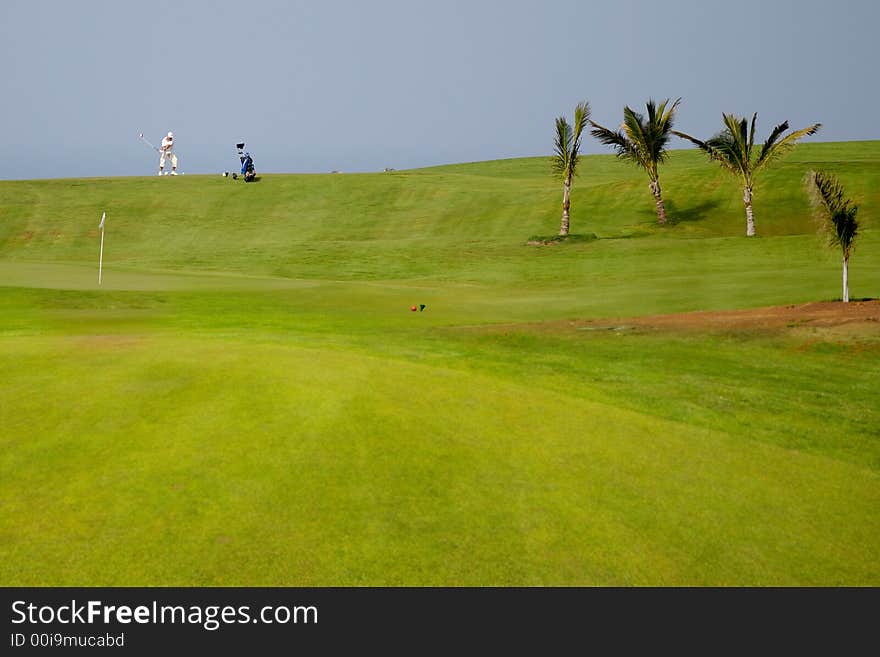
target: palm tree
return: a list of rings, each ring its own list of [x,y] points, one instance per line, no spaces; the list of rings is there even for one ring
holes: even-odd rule
[[[787,121],[777,125],[758,152],[755,148],[755,134],[757,114],[754,113],[749,130],[746,119],[730,114],[723,114],[724,129],[707,141],[703,142],[683,133],[675,132],[676,135],[690,141],[709,154],[710,159],[717,161],[724,169],[741,178],[743,186],[743,199],[745,206],[747,222],[747,236],[755,236],[754,215],[752,205],[754,176],[774,160],[793,149],[797,141],[803,137],[815,134],[822,125],[818,123],[781,137],[790,128]]]
[[[624,107],[624,120],[619,131],[615,132],[591,121],[593,128],[590,133],[604,144],[613,148],[620,159],[632,161],[645,170],[650,178],[650,189],[655,199],[658,223],[665,224],[667,220],[659,179],[659,166],[667,157],[667,146],[671,136],[675,110],[680,102],[680,97],[667,109],[669,98],[658,105],[651,99],[646,103],[647,119],[627,106]]]
[[[572,179],[576,174],[579,158],[581,135],[591,116],[591,111],[588,101],[582,101],[576,106],[574,114],[574,126],[569,125],[565,117],[557,117],[556,122],[556,130],[555,153],[551,162],[553,173],[563,176],[563,191],[562,216],[559,236],[568,236],[570,226],[570,200]]]
[[[858,223],[856,219],[858,208],[850,199],[844,197],[844,189],[835,176],[821,172],[810,172],[808,176],[808,185],[817,215],[828,233],[830,244],[841,248],[843,259],[843,286],[842,299],[844,303],[849,303],[848,272],[848,262],[854,247],[854,242],[858,234]]]

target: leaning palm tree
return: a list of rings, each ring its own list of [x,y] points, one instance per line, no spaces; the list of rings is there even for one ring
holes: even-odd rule
[[[556,130],[555,153],[551,162],[553,173],[563,176],[563,187],[562,217],[559,236],[568,236],[570,227],[570,201],[572,180],[577,170],[582,132],[590,118],[591,110],[588,102],[582,101],[576,106],[574,114],[574,126],[569,125],[565,117],[557,117],[556,122]]]
[[[843,187],[834,175],[821,172],[809,172],[808,177],[808,186],[813,202],[816,214],[828,234],[830,244],[841,248],[843,260],[842,280],[843,284],[842,299],[844,303],[849,302],[848,271],[848,262],[854,247],[854,242],[858,234],[858,223],[856,219],[858,208],[851,200],[845,197]]]
[[[667,146],[671,137],[675,110],[682,99],[678,98],[668,109],[669,98],[658,105],[651,99],[646,104],[647,118],[628,107],[624,106],[624,120],[620,129],[616,132],[591,121],[593,128],[590,133],[604,144],[613,148],[620,159],[632,161],[646,171],[651,179],[650,188],[655,200],[658,223],[665,224],[667,220],[659,179],[659,165],[667,158]]]
[[[754,113],[749,130],[746,119],[730,114],[723,114],[724,129],[706,142],[676,131],[676,135],[690,141],[706,152],[710,158],[741,179],[743,186],[743,197],[747,221],[746,236],[755,236],[754,215],[752,205],[754,182],[755,175],[776,159],[793,149],[797,141],[803,137],[815,134],[822,125],[818,123],[781,137],[790,128],[787,121],[777,125],[758,152],[755,148],[755,134],[757,114]]]

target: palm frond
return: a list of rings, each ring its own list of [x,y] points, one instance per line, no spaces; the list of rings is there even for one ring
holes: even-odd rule
[[[591,116],[591,107],[587,101],[582,101],[576,106],[574,114],[574,126],[576,138],[580,136],[582,132],[586,127],[590,120]]]
[[[742,140],[742,134],[737,127],[737,131],[733,132],[728,128],[718,133],[708,141],[706,150],[712,160],[716,161],[725,169],[736,175],[740,175],[749,181],[750,164],[747,146]]]
[[[712,157],[725,168],[736,174],[748,174],[750,169],[748,152],[742,148],[742,143],[738,140],[725,133],[721,133],[709,141]]]
[[[677,108],[681,101],[681,98],[677,98],[667,110],[669,103],[669,99],[665,100],[658,108],[658,116],[652,130],[653,134],[653,152],[658,162],[666,161],[667,155],[667,147],[671,137],[675,119],[675,113]]]
[[[786,131],[789,129],[789,125],[788,121],[784,121],[784,122],[774,127],[767,139],[763,145],[758,161],[760,162],[773,150],[777,143],[778,138]]]
[[[593,137],[600,141],[603,145],[610,146],[616,153],[619,158],[638,161],[638,155],[635,151],[631,143],[622,131],[613,131],[590,120],[590,123],[593,127],[590,132]]]
[[[680,131],[670,130],[671,134],[691,142],[700,149],[706,151],[706,142],[700,140],[686,133]]]
[[[658,105],[652,98],[646,104],[647,116],[637,112],[628,106],[624,106],[623,121],[619,130],[615,132],[591,121],[593,128],[591,134],[606,146],[612,146],[619,158],[633,161],[646,170],[652,180],[656,180],[658,175],[658,165],[666,159],[668,143],[673,133],[674,113],[681,99],[679,98],[669,107],[669,98]]]
[[[556,132],[554,155],[551,161],[551,167],[553,172],[560,175],[565,174],[568,169],[570,161],[570,154],[572,142],[572,130],[565,117],[558,117],[555,122]]]
[[[643,115],[635,111],[628,106],[624,106],[624,119],[621,128],[626,135],[630,142],[638,148],[644,145],[645,139],[645,120]],[[651,110],[651,102],[649,101],[648,106],[650,112]]]
[[[680,131],[672,130],[671,134],[691,142],[693,144],[699,149],[707,153],[710,157],[710,159],[715,160],[721,157],[721,155],[718,151],[717,147],[713,145],[720,138],[720,133],[716,135],[711,139],[706,141],[703,141],[686,133]]]
[[[560,174],[563,178],[563,189],[562,216],[559,235],[565,236],[569,235],[570,225],[571,189],[572,178],[576,175],[582,134],[590,121],[591,111],[588,101],[582,101],[577,104],[574,114],[574,125],[569,125],[564,116],[558,117],[555,123],[556,128],[555,153],[551,161],[551,168],[555,174]]]
[[[731,146],[740,154],[738,158],[743,161],[748,161],[750,156],[749,146],[749,138],[748,125],[746,119],[738,117],[732,114],[723,113],[723,118],[724,128],[722,132],[727,134],[730,138]]]
[[[679,131],[670,131],[675,135],[690,141],[703,151],[707,153],[710,159],[718,163],[725,169],[736,175],[742,175],[748,183],[749,175],[749,154],[747,124],[745,120],[730,114],[723,115],[724,128],[718,133],[706,141],[702,141]]]
[[[647,171],[652,179],[656,179],[658,166],[666,159],[666,147],[670,138],[671,120],[670,112],[666,108],[668,104],[668,99],[658,104],[651,98],[646,104],[646,116],[636,112],[627,106],[624,109],[624,116],[623,129],[633,146],[633,152],[638,155],[634,159]]]
[[[729,170],[735,174],[741,173],[741,168],[739,158],[735,147],[725,133],[718,133],[707,141],[703,141],[685,133],[673,130],[671,133],[694,144],[699,149],[703,151],[708,155],[710,160],[717,162],[724,168]]]
[[[656,175],[657,164],[661,163],[667,159],[667,147],[671,136],[671,132],[674,122],[674,112],[681,99],[676,100],[670,108],[668,98],[657,105],[651,99],[647,104],[648,115],[647,121],[642,124],[641,129],[642,138],[638,146],[650,170]]]
[[[576,106],[574,114],[574,122],[572,140],[569,152],[569,166],[570,172],[574,175],[576,171],[579,160],[579,154],[581,143],[582,134],[584,129],[589,121],[591,114],[591,110],[588,101],[582,101]]]
[[[675,118],[675,112],[682,99],[680,97],[674,101],[671,107],[667,111],[668,99],[664,101],[658,109],[659,120],[657,122],[659,133],[665,136],[672,132]]]
[[[651,125],[656,124],[657,121],[658,109],[657,105],[653,99],[649,99],[646,104],[647,120],[647,125]],[[662,113],[662,105],[659,113]]]
[[[817,123],[800,130],[791,133],[779,140],[780,135],[788,129],[788,122],[786,121],[775,127],[762,148],[761,153],[754,167],[755,171],[759,170],[775,159],[791,151],[801,138],[815,134],[821,127],[821,123]]]
[[[582,101],[576,106],[574,114],[574,125],[569,124],[565,117],[558,117],[555,122],[556,132],[554,154],[551,160],[551,169],[554,174],[560,174],[566,176],[575,175],[579,160],[582,132],[590,121],[591,111],[588,101]]]
[[[823,172],[816,172],[812,171],[808,174],[807,182],[816,217],[819,219],[828,236],[830,244],[841,248],[844,256],[848,258],[854,247],[854,242],[858,234],[859,225],[856,218],[858,211],[858,206],[850,199],[845,196],[845,192],[842,185],[834,175]]]
[[[750,159],[753,151],[755,142],[756,130],[757,113],[754,113],[753,115],[749,132],[748,141],[747,151]]]

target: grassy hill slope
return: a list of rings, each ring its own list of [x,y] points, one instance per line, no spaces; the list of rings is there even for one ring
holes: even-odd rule
[[[109,212],[105,259],[108,287],[143,287],[137,281],[110,273],[149,272],[209,273],[330,281],[396,281],[490,286],[537,294],[538,308],[527,316],[538,318],[557,311],[546,299],[549,289],[589,290],[591,294],[577,294],[575,314],[639,313],[805,301],[836,296],[836,254],[822,249],[801,183],[805,170],[815,166],[837,173],[861,206],[867,224],[860,247],[870,254],[877,239],[869,224],[880,203],[880,141],[854,144],[806,144],[762,177],[755,192],[758,235],[776,240],[743,241],[745,222],[738,183],[695,151],[677,151],[663,170],[662,180],[673,226],[657,227],[644,174],[610,156],[586,157],[573,192],[573,241],[562,248],[527,247],[529,237],[550,237],[558,231],[561,186],[548,174],[544,158],[468,164],[385,174],[264,176],[260,183],[247,185],[220,177],[143,178],[6,182],[0,188],[0,262],[8,271],[10,262],[65,265],[60,268],[32,268],[30,284],[92,288],[91,272],[80,281],[75,266],[91,269],[96,265],[97,221],[103,211]],[[859,297],[859,284],[877,285],[876,259],[854,257],[851,292]],[[688,288],[689,300],[675,293]]]

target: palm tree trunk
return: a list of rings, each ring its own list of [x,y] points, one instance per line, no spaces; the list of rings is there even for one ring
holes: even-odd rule
[[[745,206],[747,222],[747,237],[755,236],[755,230],[754,217],[752,203],[752,190],[749,186],[745,186],[743,194],[743,199]]]
[[[566,176],[564,183],[564,187],[562,207],[563,208],[561,224],[559,234],[561,236],[566,236],[569,234],[570,226],[570,204],[571,182],[571,176]]]
[[[650,182],[650,188],[655,199],[656,210],[659,224],[667,224],[667,218],[664,204],[662,198],[662,194],[659,182],[659,180],[655,179]]]
[[[849,303],[848,274],[848,257],[844,257],[843,262],[843,270],[842,274],[843,280],[843,296],[842,298],[844,303]]]

